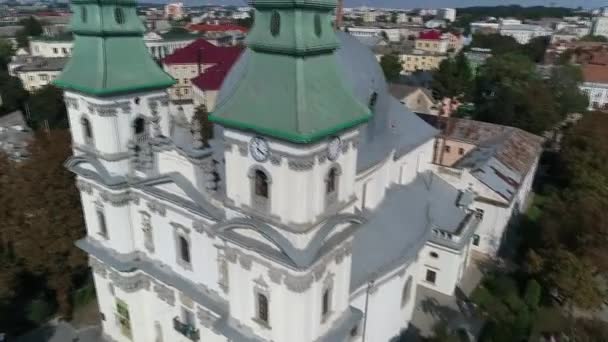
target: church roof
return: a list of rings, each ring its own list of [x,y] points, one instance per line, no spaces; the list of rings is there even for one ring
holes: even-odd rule
[[[236,75],[224,85],[214,111],[210,117],[212,121],[223,126],[254,132],[297,143],[310,143],[366,122],[370,116],[370,110],[366,106],[370,99],[362,103],[355,98],[338,73],[337,59],[334,52],[338,44],[329,13],[335,4],[334,0],[320,0],[312,2],[305,0],[255,0],[253,6],[262,8],[256,12],[256,20],[247,40],[248,49],[232,72]],[[267,7],[279,9],[272,11],[266,10]],[[306,11],[301,7],[310,7]]]
[[[72,0],[71,6],[74,14],[71,21],[71,28],[75,38],[74,48],[72,57],[65,67],[61,75],[53,83],[60,87],[97,96],[109,96],[125,93],[167,88],[175,83],[174,79],[159,68],[150,55],[142,38],[144,28],[136,13],[136,0]]]
[[[381,204],[371,212],[367,222],[355,232],[353,243],[353,249],[351,279],[351,291],[355,290],[370,280],[374,279],[398,266],[411,262],[417,255],[420,249],[429,240],[432,229],[439,229],[443,231],[456,233],[470,213],[463,208],[459,207],[460,192],[455,188],[431,172],[427,171],[418,175],[414,181],[407,185],[394,185],[387,193]]]

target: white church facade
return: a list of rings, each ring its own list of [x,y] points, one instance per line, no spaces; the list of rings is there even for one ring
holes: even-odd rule
[[[336,0],[254,0],[256,22],[247,40],[248,47],[225,80],[210,120],[215,124],[213,139],[203,141],[199,118],[170,103],[166,90],[175,82],[157,66],[146,51],[133,0],[72,0],[72,30],[76,36],[73,57],[55,83],[64,89],[75,153],[65,165],[76,174],[88,235],[76,244],[90,255],[105,339],[118,342],[257,341],[390,341],[407,328],[413,314],[417,286],[422,285],[451,296],[471,259],[472,240],[482,220],[472,206],[477,196],[468,184],[457,188],[433,170],[436,131],[390,96],[381,70],[373,54],[353,37],[333,31],[330,19]]]

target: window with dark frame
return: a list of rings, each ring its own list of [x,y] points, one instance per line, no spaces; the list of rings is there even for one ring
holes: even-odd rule
[[[87,118],[82,118],[81,121],[81,125],[82,125],[85,143],[89,144],[90,143],[92,142],[92,130],[90,122]]]
[[[107,226],[106,222],[105,215],[102,208],[98,208],[96,211],[99,227],[99,234],[107,238],[108,236]]]
[[[437,258],[439,257],[438,253],[437,253],[433,251],[434,252],[430,252],[429,255],[433,258]]]
[[[464,148],[459,148],[458,152],[460,156],[461,155],[464,155]]]
[[[447,145],[444,146],[444,150],[446,153],[450,153],[451,149],[451,146]]]
[[[255,173],[255,194],[260,197],[267,198],[269,197],[268,190],[269,186],[268,185],[268,177],[264,172],[260,170],[256,170]]]
[[[330,194],[336,191],[337,171],[335,167],[331,168],[328,174],[327,180],[326,183],[326,194]]]
[[[187,262],[185,263],[190,263],[191,260],[190,255],[189,243],[187,239],[183,236],[179,236],[180,256],[182,261]]]
[[[133,124],[134,130],[135,135],[143,135],[145,132],[145,119],[141,117],[139,117],[135,119]]]
[[[435,284],[436,280],[436,272],[432,270],[429,270],[427,269],[425,280],[430,283]]]
[[[323,293],[322,300],[322,317],[325,318],[328,314],[330,310],[330,294],[331,296],[330,290],[331,292],[330,288],[326,288]]]
[[[476,234],[473,236],[473,240],[472,242],[474,246],[479,246],[480,240],[480,236]]]
[[[263,322],[268,323],[269,318],[268,305],[268,299],[265,294],[259,293],[257,295],[258,308],[257,306],[258,312],[258,319]]]

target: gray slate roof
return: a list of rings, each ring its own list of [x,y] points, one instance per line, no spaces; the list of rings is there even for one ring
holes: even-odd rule
[[[51,58],[36,56],[29,56],[23,60],[23,64],[16,68],[16,72],[41,71],[62,71],[69,58],[67,57],[49,57]]]
[[[467,218],[468,212],[457,205],[460,194],[458,190],[431,172],[420,173],[413,182],[407,185],[396,185],[389,189],[382,203],[371,213],[367,223],[362,226],[355,234],[353,244],[352,268],[351,277],[351,292],[355,290],[367,282],[378,277],[400,265],[406,264],[412,261],[429,238],[432,228],[440,229],[446,231],[456,232],[463,221]]]

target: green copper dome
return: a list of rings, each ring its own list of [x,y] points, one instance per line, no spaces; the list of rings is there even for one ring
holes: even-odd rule
[[[142,36],[145,30],[136,13],[136,1],[130,0],[72,0],[71,5],[73,13],[71,21],[71,29],[75,36],[74,47],[72,57],[54,84],[60,87],[96,96],[107,96],[169,87],[175,83],[172,77],[167,74],[154,62],[145,45]]]
[[[311,143],[367,121],[371,115],[370,110],[356,99],[339,75],[335,51],[338,47],[338,41],[331,22],[331,12],[335,5],[335,0],[255,0],[251,2],[255,9],[255,22],[246,41],[249,59],[239,83],[225,99],[216,105],[216,109],[210,117],[212,121],[227,127],[250,131],[297,143]]]

